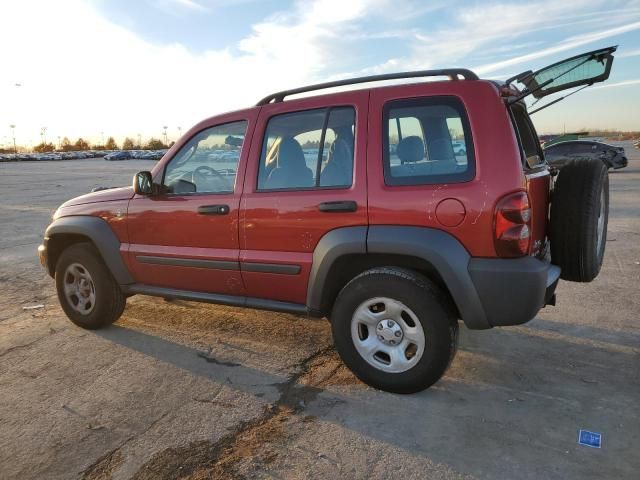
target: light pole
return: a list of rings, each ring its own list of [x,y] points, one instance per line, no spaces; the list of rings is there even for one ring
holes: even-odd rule
[[[167,138],[167,126],[163,126],[164,131],[163,136],[164,134],[164,143],[166,147],[168,145]]]
[[[14,149],[14,154],[17,154],[17,148],[15,135],[15,131],[16,125],[11,123],[10,128],[12,129],[12,133]],[[17,89],[22,87],[22,84],[19,82],[14,82],[14,87]]]
[[[142,148],[141,138],[141,134],[139,133],[137,134],[138,140],[138,148]]]
[[[58,150],[61,150],[61,137],[59,136],[57,137],[58,141]]]
[[[182,131],[182,127],[180,126],[178,126],[177,129],[179,133],[179,137],[181,137],[182,136],[181,131]]]
[[[43,146],[45,143],[46,145],[46,133],[47,127],[45,126],[43,127],[41,127],[41,138]]]
[[[17,150],[15,134],[15,130],[16,126],[15,124],[11,124],[10,127],[12,130],[12,134],[14,149],[14,153],[17,154]]]

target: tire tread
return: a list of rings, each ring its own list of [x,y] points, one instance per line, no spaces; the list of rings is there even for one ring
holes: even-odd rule
[[[56,267],[56,285],[60,303],[68,318],[78,326],[88,329],[97,329],[105,327],[115,322],[122,314],[126,306],[126,297],[106,266],[94,245],[88,242],[81,242],[69,246],[60,254]],[[96,262],[96,270],[90,272],[94,280],[94,285],[100,282],[100,286],[104,288],[106,294],[97,298],[94,310],[88,315],[81,315],[66,305],[66,298],[59,284],[58,277],[64,269],[66,263],[77,260],[81,260],[84,258]]]
[[[354,277],[340,292],[335,302],[331,317],[334,342],[345,364],[364,382],[376,388],[396,393],[413,393],[426,389],[441,378],[455,357],[458,341],[458,322],[449,298],[440,288],[419,272],[404,268],[389,266],[372,268]],[[369,365],[360,357],[353,346],[347,325],[351,321],[350,310],[345,310],[354,297],[365,294],[360,288],[376,281],[376,276],[386,283],[397,281],[404,283],[409,282],[414,287],[412,292],[408,291],[407,295],[416,294],[421,298],[436,303],[430,311],[431,317],[431,334],[445,344],[437,344],[432,364],[420,366],[424,358],[409,371],[393,374],[380,371]],[[420,318],[420,314],[414,310],[416,306],[408,305]]]
[[[606,166],[600,160],[573,160],[563,166],[556,182],[553,194],[549,227],[549,235],[551,242],[551,252],[552,262],[561,267],[561,279],[579,282],[591,282],[599,273],[604,252],[595,252],[597,240],[597,221],[601,190],[605,187],[605,199],[607,203],[605,215],[608,215],[608,178]],[[606,220],[602,249],[603,251],[606,241]]]

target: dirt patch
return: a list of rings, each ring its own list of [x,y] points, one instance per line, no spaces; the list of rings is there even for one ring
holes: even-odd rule
[[[83,472],[82,479],[85,480],[110,480],[115,469],[122,463],[123,459],[120,447],[118,447],[97,460],[96,462]]]
[[[346,366],[342,361],[334,348],[326,350],[311,361],[305,374],[301,376],[299,382],[304,385],[309,385],[318,388],[326,388],[332,386],[340,386],[361,384],[361,382]]]
[[[327,321],[280,313],[213,305],[195,304],[183,301],[177,302],[165,302],[161,300],[140,296],[129,300],[124,314],[118,325],[146,331],[184,344],[195,345],[205,349],[226,342],[238,346],[246,346],[249,352],[261,354],[274,352],[274,348],[283,352],[289,352],[293,349],[308,350],[318,345],[326,345],[330,338],[330,326]],[[262,344],[255,339],[277,339],[277,342],[269,342]]]
[[[327,347],[314,353],[303,361],[295,374],[278,386],[280,393],[278,401],[266,408],[263,415],[259,418],[242,424],[216,442],[204,441],[194,442],[186,446],[170,448],[157,453],[135,473],[133,480],[172,479],[245,478],[245,474],[240,474],[236,467],[241,463],[249,463],[255,467],[273,462],[278,456],[276,445],[285,442],[288,436],[287,427],[290,422],[299,420],[306,423],[313,421],[312,417],[301,415],[305,407],[322,391],[322,386],[335,374],[337,369],[333,364],[332,347]]]
[[[203,441],[195,442],[183,447],[170,448],[156,454],[133,476],[134,480],[177,479],[192,479],[197,480],[214,478],[237,479],[244,477],[237,473],[235,467],[240,461],[250,458],[254,461],[264,464],[270,463],[278,456],[274,450],[267,450],[258,454],[264,445],[283,441],[286,437],[286,429],[285,425],[292,413],[285,407],[272,407],[260,419],[242,424],[238,430],[231,432],[216,442]]]

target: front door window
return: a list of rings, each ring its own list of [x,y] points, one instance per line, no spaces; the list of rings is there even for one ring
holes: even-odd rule
[[[214,127],[201,131],[185,144],[166,167],[163,183],[166,194],[211,193],[231,193],[234,189],[238,165],[247,125],[247,121],[240,121]]]

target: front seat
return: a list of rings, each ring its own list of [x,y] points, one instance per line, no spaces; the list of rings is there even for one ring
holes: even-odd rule
[[[297,141],[291,137],[284,137],[280,143],[277,156],[277,167],[271,171],[265,182],[264,189],[274,189],[304,187],[310,187],[314,186],[313,172],[306,165],[303,149]]]

